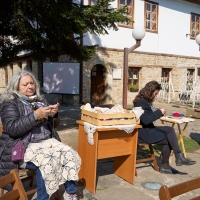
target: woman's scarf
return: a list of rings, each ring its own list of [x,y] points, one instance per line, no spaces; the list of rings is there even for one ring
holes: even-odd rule
[[[30,106],[33,110],[37,110],[38,108],[48,106],[46,105],[42,102],[37,101],[37,96],[35,95],[28,97],[24,95],[20,94],[20,100],[26,105]]]

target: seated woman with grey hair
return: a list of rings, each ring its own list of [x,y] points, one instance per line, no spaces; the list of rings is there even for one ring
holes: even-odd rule
[[[76,192],[76,187],[75,183],[78,179],[78,174],[81,164],[81,160],[77,152],[70,147],[62,143],[57,132],[55,131],[54,126],[59,123],[58,108],[60,104],[50,105],[44,97],[40,93],[40,87],[38,82],[32,73],[26,70],[22,70],[15,73],[1,96],[2,103],[0,112],[1,116],[2,124],[4,128],[2,135],[0,137],[0,176],[8,174],[12,168],[24,168],[34,170],[36,170],[37,194],[37,200],[47,200],[59,187],[63,183],[65,187],[64,200],[74,200],[78,199]],[[28,138],[30,136],[29,142],[23,160],[19,162],[13,162],[11,158],[12,154],[12,148],[17,142],[20,139]]]

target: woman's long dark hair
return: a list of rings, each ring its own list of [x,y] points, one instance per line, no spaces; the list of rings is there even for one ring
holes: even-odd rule
[[[135,103],[136,103],[142,98],[144,98],[148,103],[152,103],[153,102],[155,97],[154,98],[153,93],[157,90],[161,90],[161,85],[156,81],[151,81],[147,83],[144,88],[141,89],[138,94],[133,101],[133,105],[135,105]]]

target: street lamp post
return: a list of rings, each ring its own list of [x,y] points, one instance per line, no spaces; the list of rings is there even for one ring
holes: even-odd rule
[[[198,34],[195,39],[197,44],[199,45],[199,52],[200,50],[200,34]]]
[[[124,62],[123,79],[123,108],[127,108],[127,98],[128,82],[128,54],[137,48],[141,45],[141,41],[144,37],[145,35],[145,31],[143,27],[138,27],[140,26],[133,28],[132,35],[135,40],[136,40],[136,44],[129,48],[124,48]]]

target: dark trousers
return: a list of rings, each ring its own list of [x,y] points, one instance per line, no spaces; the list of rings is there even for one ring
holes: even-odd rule
[[[178,143],[177,139],[176,134],[173,127],[167,126],[160,126],[158,127],[168,133],[166,138],[154,144],[159,144],[164,145],[162,151],[162,164],[164,164],[168,163],[169,158],[170,156],[171,150],[173,150],[175,154],[175,155],[181,153],[181,151],[178,145]]]

